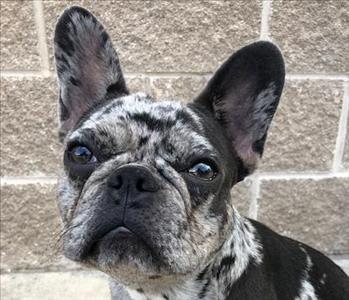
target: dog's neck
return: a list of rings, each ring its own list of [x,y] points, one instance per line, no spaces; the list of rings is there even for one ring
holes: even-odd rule
[[[250,263],[259,264],[262,260],[262,252],[261,246],[255,234],[255,229],[249,220],[243,217],[234,209],[233,219],[231,232],[228,239],[227,239],[211,261],[205,268],[184,282],[167,290],[160,293],[154,294],[141,290],[140,291],[128,290],[131,299],[138,300],[154,299],[171,300],[208,299],[226,299],[232,285],[244,272]]]

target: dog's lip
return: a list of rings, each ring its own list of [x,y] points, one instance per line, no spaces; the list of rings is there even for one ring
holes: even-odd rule
[[[84,246],[79,248],[79,251],[74,251],[75,247],[68,248],[68,250],[65,250],[65,256],[74,261],[80,262],[85,260],[94,252],[97,246],[102,240],[107,239],[116,239],[120,240],[130,238],[135,238],[139,239],[138,235],[131,230],[127,227],[122,225],[118,225],[104,232],[98,236],[91,240],[86,242]]]
[[[137,235],[134,232],[127,227],[123,225],[120,225],[106,233],[102,238],[103,238],[108,235],[113,235],[115,237],[126,237],[132,235]]]
[[[139,238],[139,236],[133,231],[128,227],[125,225],[118,225],[113,228],[109,230],[100,236],[96,242],[91,246],[93,246],[100,241],[106,238],[114,238],[114,239],[131,237],[131,236]]]
[[[92,244],[89,251],[87,252],[93,252],[96,247],[102,240],[109,239],[123,240],[123,239],[127,240],[128,239],[139,240],[154,256],[154,250],[150,244],[141,236],[131,228],[124,224],[123,225],[119,225],[110,230],[104,234],[96,241]]]
[[[94,240],[94,242],[90,244],[87,248],[85,252],[88,256],[93,255],[98,247],[98,243],[99,245],[103,240],[110,239],[114,239],[119,240],[135,238],[139,239],[139,237],[132,231],[127,227],[123,225],[119,225],[115,227],[114,227],[98,237],[98,239]]]

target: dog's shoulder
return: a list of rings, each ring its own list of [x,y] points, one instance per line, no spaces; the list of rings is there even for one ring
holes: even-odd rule
[[[254,220],[249,220],[255,229],[262,247],[263,261],[259,266],[250,265],[249,268],[259,268],[258,273],[263,273],[271,279],[277,299],[329,299],[333,300],[338,299],[349,299],[349,278],[340,267],[339,267],[326,256],[313,248],[302,243],[278,234],[266,226]]]

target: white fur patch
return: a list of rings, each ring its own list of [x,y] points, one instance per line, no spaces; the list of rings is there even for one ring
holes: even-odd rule
[[[133,300],[147,300],[147,299],[144,294],[140,294],[140,293],[131,289],[126,289],[129,294],[130,298]]]
[[[299,293],[299,296],[294,299],[296,300],[318,300],[318,298],[316,295],[315,290],[311,283],[309,281],[309,272],[312,268],[313,264],[310,257],[305,249],[301,247],[301,249],[306,255],[306,262],[307,262],[302,281],[301,280],[301,285]]]
[[[295,298],[295,300],[318,300],[318,297],[316,296],[314,287],[306,280],[303,280],[301,286],[300,292],[298,297]]]
[[[240,216],[235,208],[233,216],[234,218],[233,224],[234,228],[231,236],[224,245],[221,251],[221,257],[229,256],[229,255],[236,258],[232,267],[226,275],[221,280],[225,282],[219,282],[219,285],[227,287],[228,285],[234,282],[241,276],[248,266],[251,260],[256,264],[261,264],[263,257],[262,250],[262,246],[255,236],[255,229],[250,221]],[[221,296],[224,300],[224,294],[228,291],[221,291],[219,292],[223,294]],[[231,245],[233,247],[231,250]]]

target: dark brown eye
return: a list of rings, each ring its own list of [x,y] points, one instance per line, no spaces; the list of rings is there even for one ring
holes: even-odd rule
[[[208,163],[206,163],[201,162],[194,165],[194,166],[190,168],[188,172],[192,175],[204,180],[212,180],[216,177],[217,173],[217,169],[213,166]]]
[[[93,163],[97,161],[95,156],[93,154],[87,147],[83,146],[76,146],[70,150],[69,153],[70,159],[75,163],[80,164],[84,164]]]

